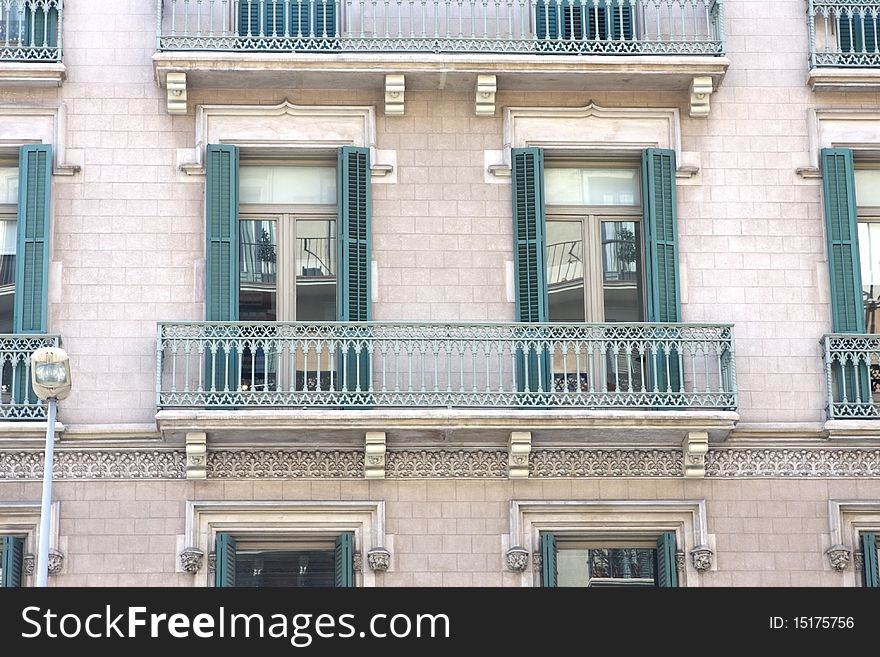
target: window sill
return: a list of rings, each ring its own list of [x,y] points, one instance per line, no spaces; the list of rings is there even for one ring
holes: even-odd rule
[[[823,68],[812,68],[809,73],[808,82],[813,91],[824,92],[845,92],[876,91],[880,90],[880,68],[849,68],[839,67]]]
[[[63,63],[53,62],[29,62],[25,63],[11,62],[0,62],[0,87],[60,87],[66,78],[66,68]]]

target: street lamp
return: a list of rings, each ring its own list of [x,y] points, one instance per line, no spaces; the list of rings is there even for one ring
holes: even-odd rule
[[[31,357],[31,381],[33,389],[38,398],[48,403],[48,410],[40,522],[38,554],[36,574],[36,587],[47,587],[49,547],[49,534],[51,495],[53,472],[53,452],[57,399],[66,399],[71,389],[71,376],[68,354],[62,349],[54,347],[43,347],[34,351]]]

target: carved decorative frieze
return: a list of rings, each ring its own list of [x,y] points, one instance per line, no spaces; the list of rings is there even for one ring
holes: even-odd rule
[[[508,550],[506,554],[506,562],[508,570],[516,572],[521,572],[525,571],[528,565],[528,560],[529,554],[527,549],[517,546]]]
[[[880,477],[880,449],[869,450],[863,449],[769,449],[726,449],[710,450],[707,457],[706,476],[722,478],[733,477],[789,477],[794,478],[817,477],[822,478],[845,477]]]
[[[390,565],[390,552],[386,549],[382,547],[370,549],[367,554],[368,564],[371,570],[384,572],[387,571]]]
[[[531,478],[551,477],[680,477],[683,469],[682,454],[681,450],[613,449],[541,449],[531,451]]]
[[[362,478],[364,474],[364,452],[360,450],[219,450],[208,453],[207,475],[209,479],[337,478]]]
[[[196,573],[202,568],[204,556],[204,553],[200,550],[196,548],[186,548],[179,555],[182,569],[188,573]]]
[[[421,477],[452,478],[474,478],[507,477],[507,467],[508,455],[506,450],[402,450],[398,451],[389,451],[386,456],[386,478],[417,478]]]
[[[59,480],[119,479],[137,480],[142,479],[185,479],[186,460],[184,451],[96,450],[56,450],[54,461],[54,479]],[[43,476],[43,451],[16,451],[12,452],[0,452],[0,480],[41,480]]]
[[[826,552],[831,566],[835,571],[841,572],[847,569],[849,563],[852,555],[851,551],[845,546],[840,544],[831,546]]]

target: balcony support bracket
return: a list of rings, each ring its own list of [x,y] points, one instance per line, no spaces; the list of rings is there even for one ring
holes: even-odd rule
[[[495,108],[497,85],[497,79],[495,75],[478,75],[476,85],[475,112],[477,116],[494,116],[495,112]]]
[[[386,475],[386,436],[385,432],[367,432],[365,438],[365,449],[364,470],[366,479],[384,479]]]
[[[703,118],[708,117],[710,110],[710,97],[713,92],[713,79],[709,76],[695,76],[692,80],[690,87],[689,116],[693,118]]]
[[[207,478],[206,459],[207,451],[206,436],[206,432],[187,432],[185,437],[186,443],[186,478],[189,480],[203,480]]]
[[[385,76],[385,116],[403,116],[405,112],[405,106],[404,102],[405,92],[405,76],[400,74],[389,74]]]
[[[167,113],[173,115],[187,114],[187,78],[186,73],[180,72],[168,72],[166,79],[167,103]]]
[[[708,452],[708,445],[709,439],[708,432],[700,431],[688,432],[682,443],[683,459],[683,476],[686,478],[704,478],[706,473],[706,456]]]
[[[531,432],[525,432],[515,431],[510,433],[508,444],[508,479],[525,479],[529,477],[529,459],[532,447],[532,436]]]

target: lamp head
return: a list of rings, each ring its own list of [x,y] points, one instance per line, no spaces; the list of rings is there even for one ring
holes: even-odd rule
[[[31,380],[33,389],[38,398],[45,401],[50,398],[64,399],[68,396],[71,389],[71,375],[68,354],[62,349],[55,347],[42,347],[33,352],[31,359]]]

